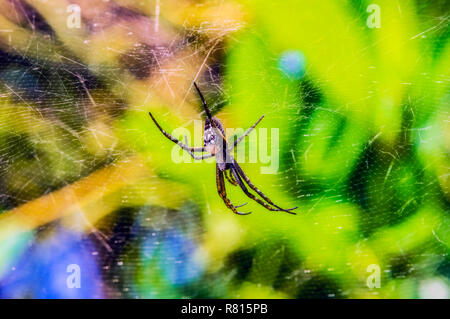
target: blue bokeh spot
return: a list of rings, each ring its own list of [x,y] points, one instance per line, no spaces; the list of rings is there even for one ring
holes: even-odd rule
[[[282,53],[279,58],[278,63],[278,67],[284,74],[290,78],[295,79],[299,79],[303,77],[305,73],[306,60],[302,52],[295,50],[289,50]]]

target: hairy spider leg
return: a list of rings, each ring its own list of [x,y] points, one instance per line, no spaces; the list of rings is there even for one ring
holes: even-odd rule
[[[207,116],[211,123],[211,124],[218,134],[226,141],[226,139],[225,137],[216,125],[214,121],[213,120],[212,115],[204,97],[197,85],[195,81],[193,83],[199,95],[201,100]]]
[[[258,198],[256,196],[249,192],[247,188],[239,175],[234,168],[231,168],[232,173],[235,177],[236,178],[239,185],[243,192],[250,198],[254,200],[258,203],[263,206],[267,209],[271,211],[283,211],[296,215],[296,213],[295,213],[281,209],[271,207],[270,205]]]
[[[199,95],[201,100],[207,116],[212,122],[212,116],[208,106],[207,105],[206,101],[203,95],[197,85],[195,81],[193,83]]]
[[[235,214],[242,215],[247,215],[251,213],[252,212],[242,213],[237,211],[236,208],[245,205],[245,204],[238,206],[234,206],[231,202],[227,197],[227,193],[226,192],[223,171],[220,170],[218,165],[216,163],[216,181],[218,193],[220,197],[221,197],[227,207],[232,210]]]
[[[199,160],[208,158],[213,156],[212,154],[208,154],[204,155],[204,154],[197,156],[192,152],[206,152],[205,148],[203,147],[191,147],[182,143],[182,142],[177,139],[168,133],[164,130],[162,128],[158,123],[151,113],[150,111],[149,113],[150,117],[151,117],[155,124],[161,132],[162,132],[164,136],[173,142],[178,145],[183,149],[187,151],[195,160]]]
[[[210,158],[214,156],[213,154],[202,154],[198,156],[197,156],[194,154],[190,152],[188,152],[192,157],[195,160],[201,160]]]
[[[264,117],[264,115],[262,115],[246,132],[235,141],[233,146],[229,149],[231,150],[237,146],[247,135],[249,135],[252,131],[259,123]]]
[[[233,166],[236,171],[238,174],[238,176],[242,177],[250,188],[254,190],[259,195],[267,202],[281,211],[284,211],[288,213],[296,215],[296,213],[290,211],[298,208],[297,206],[292,208],[286,209],[284,209],[276,205],[254,185],[253,184],[236,161],[236,160],[233,159]]]
[[[193,153],[194,152],[188,152],[194,160],[201,160],[209,158],[215,156],[215,155],[210,153],[204,154],[202,154],[198,156]],[[188,145],[187,136],[185,136],[185,144]]]
[[[225,178],[229,181],[228,182],[234,186],[237,186],[238,184],[238,183],[235,179],[233,175],[234,174],[230,174],[230,170],[228,169],[224,171]]]

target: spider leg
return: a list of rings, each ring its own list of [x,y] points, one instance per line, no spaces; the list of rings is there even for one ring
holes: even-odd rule
[[[242,215],[247,215],[251,213],[252,212],[244,213],[238,212],[235,207],[240,207],[244,205],[246,205],[245,204],[238,206],[234,206],[231,202],[227,197],[223,173],[219,168],[218,164],[216,164],[216,181],[218,193],[219,195],[222,199],[227,207],[232,210],[235,214]]]
[[[209,158],[214,156],[214,155],[209,153],[207,154],[202,154],[198,156],[191,152],[187,151],[191,156],[194,160],[201,160]]]
[[[230,174],[229,170],[225,170],[224,174],[226,179],[227,179],[229,183],[230,183],[234,186],[237,186],[238,184],[238,182],[237,182],[232,174]]]
[[[238,184],[238,183],[234,177],[233,174],[231,174],[229,170],[225,170],[224,173],[225,178],[227,179],[229,183],[230,183],[234,186],[237,186]],[[247,204],[247,202],[245,203],[234,207],[237,208],[241,207]]]
[[[203,147],[191,147],[186,144],[184,144],[180,141],[168,133],[164,130],[162,128],[158,123],[151,113],[149,111],[149,114],[152,119],[158,128],[163,134],[164,136],[181,147],[183,149],[189,153],[195,160],[199,160],[207,158],[214,156],[211,154],[197,156],[192,152],[206,152],[205,148]],[[186,141],[187,143],[187,139],[185,136]]]
[[[191,156],[194,160],[202,160],[208,158],[215,156],[214,155],[210,153],[206,154],[202,154],[198,156],[193,153],[194,152],[188,151],[187,151]],[[188,144],[187,137],[185,134],[185,141],[186,145]]]
[[[264,115],[262,115],[246,132],[235,141],[233,146],[230,149],[230,150],[236,147],[246,136],[250,134],[253,130],[259,123],[264,117]]]
[[[254,185],[253,184],[243,171],[242,169],[236,161],[235,159],[233,164],[234,168],[238,174],[237,175],[243,178],[250,188],[254,190],[259,195],[268,203],[277,208],[281,211],[284,211],[291,214],[297,214],[290,211],[298,208],[297,206],[292,208],[286,209],[284,209],[276,205]]]
[[[206,113],[208,118],[212,121],[212,116],[208,106],[207,105],[206,101],[203,95],[197,85],[195,81],[193,83],[199,95],[201,100]]]
[[[256,196],[249,192],[247,188],[243,182],[241,178],[234,168],[233,168],[231,169],[233,174],[237,180],[239,185],[245,194],[250,198],[254,200],[258,203],[263,206],[267,209],[271,211],[285,211],[291,214],[297,215],[295,213],[281,209],[271,207],[270,205],[258,198]]]
[[[211,122],[211,124],[215,129],[217,134],[221,136],[224,141],[226,142],[226,138],[225,137],[222,133],[216,126],[212,118],[212,115],[210,110],[203,95],[197,85],[195,81],[193,83],[199,95],[206,113],[207,115],[207,116]]]

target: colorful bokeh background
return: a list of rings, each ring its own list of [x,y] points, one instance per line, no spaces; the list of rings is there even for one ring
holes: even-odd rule
[[[450,146],[449,87],[450,75],[449,8],[446,0],[359,1],[187,0],[1,0],[0,13],[0,298],[450,298],[450,209],[449,170]],[[279,168],[276,174],[261,174],[262,162],[241,164],[254,183],[275,202],[284,207],[299,206],[296,216],[266,210],[252,201],[245,207],[254,213],[239,217],[227,209],[217,194],[214,162],[176,163],[171,159],[174,145],[160,134],[147,114],[150,110],[169,133],[180,126],[194,133],[194,120],[202,120],[202,108],[191,83],[196,80],[213,110],[227,128],[248,128],[264,113],[260,128],[279,128]],[[69,265],[79,265],[81,288],[68,287]],[[229,196],[236,204],[248,201],[238,188],[227,184]],[[380,287],[369,287],[374,274],[373,269],[379,269]]]

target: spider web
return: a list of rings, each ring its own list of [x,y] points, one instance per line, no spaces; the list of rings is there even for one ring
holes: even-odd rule
[[[1,1],[0,38],[0,207],[0,296],[4,298],[336,298],[449,298],[449,213],[448,165],[449,161],[448,90],[448,12],[443,1],[376,2],[381,11],[381,28],[368,27],[368,1],[344,1],[315,4],[292,0],[279,5],[268,1],[61,1],[57,4],[16,1]],[[249,216],[234,216],[217,196],[214,161],[174,163],[177,149],[156,129],[147,114],[150,110],[166,131],[182,128],[190,132],[189,144],[202,145],[197,122],[205,117],[192,83],[197,81],[210,107],[227,128],[249,128],[263,113],[265,117],[255,132],[258,143],[265,142],[272,156],[268,164],[261,161],[260,144],[251,145],[249,137],[238,150],[246,152],[242,167],[256,186],[281,207],[299,206],[296,216],[269,212],[227,182],[228,195],[235,204],[245,203]],[[67,284],[68,266],[76,264],[81,270],[82,289],[70,289]],[[80,7],[80,29],[71,17],[74,3]],[[277,164],[272,174],[262,174],[262,167]],[[379,269],[380,286],[369,286],[378,283],[370,269]],[[258,153],[257,163],[249,161],[251,151]]]

